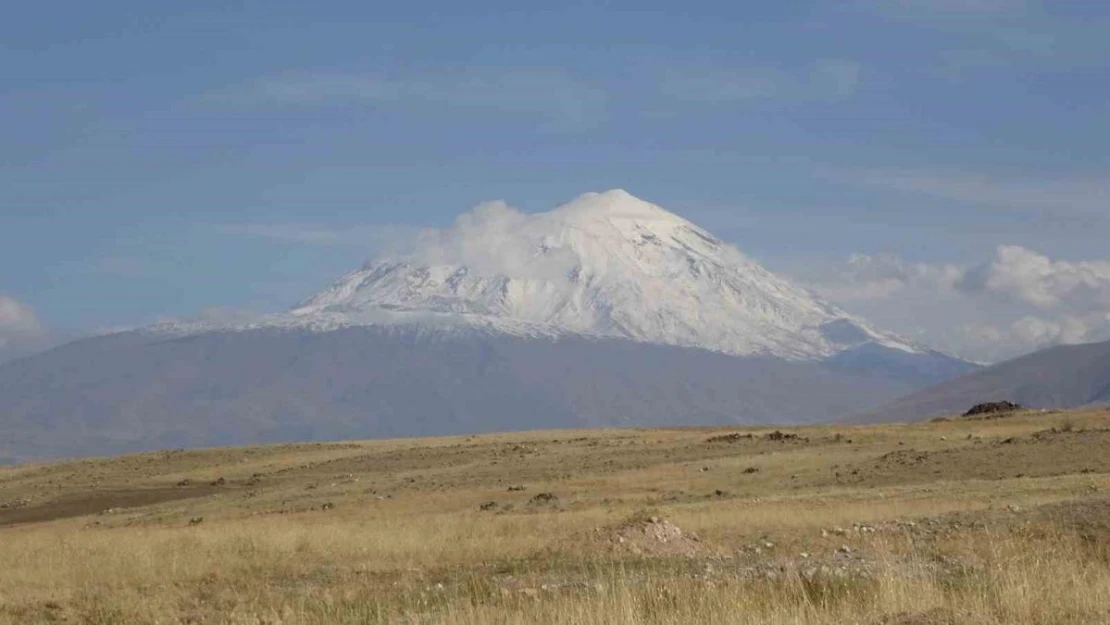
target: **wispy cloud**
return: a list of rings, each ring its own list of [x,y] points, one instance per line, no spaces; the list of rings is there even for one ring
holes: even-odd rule
[[[208,96],[211,101],[244,106],[280,105],[297,107],[352,106],[405,109],[421,106],[459,111],[481,110],[539,118],[549,123],[570,127],[585,127],[597,123],[604,115],[606,96],[603,90],[563,70],[547,68],[523,68],[501,69],[486,68],[402,73],[305,71],[266,77]]]
[[[12,296],[0,294],[0,362],[41,350],[53,345],[56,339],[40,319],[32,306]]]
[[[950,14],[944,19],[930,18],[928,23],[934,30],[943,31],[943,41],[951,41],[954,45],[937,51],[932,69],[934,73],[951,78],[958,78],[984,71],[1005,71],[1015,76],[1062,68],[1073,69],[1086,66],[1101,67],[1105,62],[1107,29],[1110,24],[1105,18],[1067,19],[1032,10],[996,16],[982,15],[977,20]]]
[[[869,255],[865,254],[854,254],[842,265],[823,268],[812,286],[824,296],[840,302],[877,300],[891,298],[908,289],[920,289],[945,292],[953,290],[966,274],[966,269],[955,264],[941,263],[910,262],[894,254]]]
[[[378,249],[409,240],[420,230],[415,227],[396,225],[377,225],[359,224],[342,226],[306,223],[284,222],[286,223],[254,223],[221,225],[216,228],[221,234],[266,240],[278,243],[288,244]]]
[[[46,331],[33,308],[25,303],[11,296],[0,294],[0,347],[4,346],[7,342],[23,338],[36,338],[44,335]]]
[[[1079,3],[1059,11],[1054,3],[1043,0],[855,0],[850,2],[828,3],[821,13],[826,18],[856,25],[859,20],[874,21],[879,25],[909,25],[917,36],[923,28],[937,35],[930,41],[916,41],[915,52],[930,59],[928,69],[932,74],[952,80],[968,78],[986,71],[1001,71],[1014,75],[1042,70],[1082,66],[1101,67],[1105,64],[1107,32],[1110,22],[1094,3]],[[913,68],[900,67],[903,72]]]
[[[1009,178],[955,172],[894,169],[847,170],[836,168],[819,169],[819,174],[843,182],[887,189],[989,208],[1016,210],[1039,214],[1105,217],[1110,213],[1110,178],[1071,178],[1067,179]]]
[[[976,15],[993,16],[1024,13],[1037,5],[1036,0],[865,0],[857,5],[893,14],[924,15],[956,15],[969,16]]]
[[[862,70],[860,63],[845,59],[822,59],[803,66],[785,67],[755,65],[743,67],[711,67],[693,66],[668,68],[662,75],[660,87],[664,95],[681,101],[726,104],[771,100],[794,101],[828,101],[849,98],[857,92]]]

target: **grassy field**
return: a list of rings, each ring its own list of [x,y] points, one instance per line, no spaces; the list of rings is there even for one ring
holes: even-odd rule
[[[1092,410],[890,426],[569,431],[429,439],[183,451],[0,469],[0,623],[194,624],[505,623],[936,625],[951,623],[1022,624],[1110,624],[1110,410]]]

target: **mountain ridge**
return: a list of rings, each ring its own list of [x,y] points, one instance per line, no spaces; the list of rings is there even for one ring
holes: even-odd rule
[[[469,328],[450,334],[409,325],[351,327],[328,332],[309,332],[296,328],[271,328],[181,335],[129,332],[78,341],[30,358],[0,365],[0,462],[132,452],[166,448],[439,435],[552,428],[814,422],[857,411],[904,394],[913,387],[903,380],[839,369],[824,364],[767,357],[739,357],[699,349],[579,336],[531,338]]]

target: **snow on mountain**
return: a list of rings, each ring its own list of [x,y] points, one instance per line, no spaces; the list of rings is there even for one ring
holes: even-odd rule
[[[485,204],[459,217],[451,228],[424,232],[407,254],[372,261],[285,315],[270,317],[262,325],[290,325],[328,329],[345,326],[393,323],[452,324],[520,335],[574,335],[623,338],[642,342],[707,349],[735,355],[768,355],[791,359],[821,359],[865,345],[878,345],[910,354],[929,351],[892,334],[882,332],[770,272],[737,250],[681,217],[619,189],[600,193],[588,193],[550,212],[525,214],[500,202]]]

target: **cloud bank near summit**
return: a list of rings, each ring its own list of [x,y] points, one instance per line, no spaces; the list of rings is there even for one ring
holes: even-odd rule
[[[976,265],[936,262],[912,262],[894,254],[854,255],[841,265],[822,271],[798,274],[810,288],[847,308],[902,333],[912,335],[937,348],[978,361],[998,361],[1049,346],[1110,339],[1110,260],[1060,260],[1018,245],[1000,245],[990,259]]]
[[[545,242],[529,233],[533,226],[547,214],[527,214],[501,200],[483,203],[457,217],[450,227],[438,229],[426,229],[417,234],[408,244],[396,248],[392,251],[398,258],[417,264],[440,265],[464,265],[481,274],[497,274],[519,279],[532,279],[549,281],[558,285],[567,282],[567,274],[580,263],[577,255],[567,248],[553,247],[541,255],[537,254]]]
[[[34,308],[28,304],[10,295],[0,294],[0,362],[31,353],[44,347],[50,342],[50,333],[38,316]]]

